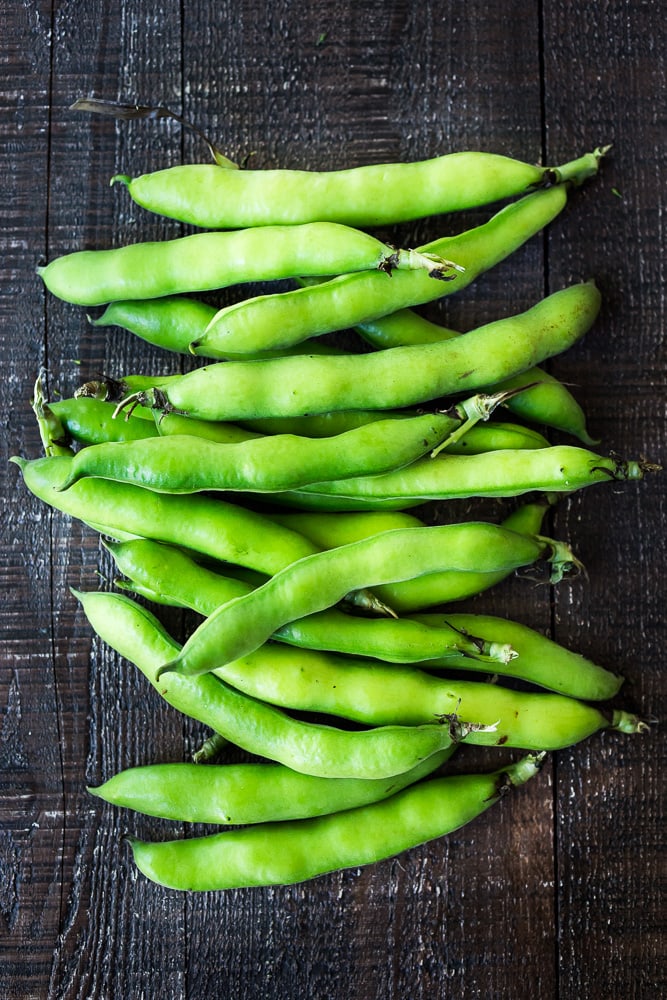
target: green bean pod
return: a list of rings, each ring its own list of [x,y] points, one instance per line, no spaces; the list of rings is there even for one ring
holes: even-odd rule
[[[272,637],[290,644],[293,663],[308,664],[299,658],[302,649],[330,650],[337,645],[357,657],[366,652],[388,662],[410,662],[425,669],[450,668],[469,671],[489,671],[489,655],[456,654],[454,648],[440,658],[444,639],[438,633],[443,624],[458,631],[460,638],[471,637],[481,651],[511,649],[517,656],[497,656],[491,668],[496,672],[579,700],[601,701],[615,697],[624,679],[583,656],[561,646],[523,624],[487,615],[449,612],[445,615],[429,614],[398,619],[388,634],[385,628],[380,636],[375,622],[366,618],[366,634],[359,639],[360,629],[355,620],[333,609],[315,614],[284,626]],[[195,563],[184,553],[162,544],[142,539],[123,544],[108,544],[119,568],[132,581],[130,588],[154,601],[189,608],[206,617],[223,604],[251,591],[251,584],[222,576]],[[256,654],[250,654],[243,662],[249,663]],[[421,631],[413,628],[417,621],[422,625]],[[384,636],[384,646],[378,641]]]
[[[537,366],[502,383],[494,389],[516,389],[525,385],[525,391],[513,395],[505,404],[508,409],[525,420],[549,426],[577,437],[588,446],[596,443],[587,430],[584,411],[569,390],[553,376]],[[457,332],[440,326],[407,309],[357,327],[358,332],[372,345],[382,349],[426,343],[436,343],[462,336]]]
[[[443,453],[427,462],[421,460],[402,470],[373,477],[362,477],[352,480],[318,484],[284,495],[283,501],[297,507],[320,510],[351,510],[404,509],[432,500],[478,497],[513,497],[535,490],[559,493],[567,493],[601,483],[642,479],[648,466],[644,462],[620,460],[616,457],[605,457],[583,448],[564,445],[532,450],[508,450],[477,455],[451,455]]]
[[[80,305],[93,306],[119,300],[158,298],[183,292],[216,290],[240,283],[280,279],[301,275],[324,275],[368,269],[390,272],[396,269],[419,269],[431,279],[444,277],[451,267],[432,251],[397,250],[363,232],[329,222],[315,222],[303,226],[271,227],[230,232],[201,233],[172,240],[136,244],[105,250],[78,251],[58,258],[37,270],[48,290],[60,299]],[[386,282],[390,279],[386,273],[380,275]]]
[[[185,714],[204,723],[244,750],[275,760],[297,771],[322,777],[384,778],[410,770],[427,758],[449,747],[467,735],[471,727],[453,719],[417,727],[377,727],[356,732],[295,719],[278,709],[243,694],[215,677],[195,678],[175,677],[168,681],[158,681],[157,672],[160,661],[180,649],[150,613],[121,594],[76,593],[93,630],[111,647],[136,665],[166,701]]]
[[[87,383],[92,395],[83,394],[49,404],[69,435],[80,444],[89,445],[119,441],[138,440],[151,437],[187,434],[222,443],[228,443],[244,441],[263,436],[258,432],[222,421],[210,422],[184,416],[176,412],[165,414],[139,407],[121,417],[114,416],[117,403],[128,390],[127,383],[122,382],[122,392],[114,401],[99,398],[91,383]],[[108,390],[108,382],[100,385],[99,390],[110,397],[117,395],[117,390]]]
[[[334,650],[401,663],[420,661],[431,658],[439,660],[451,655],[458,658],[471,656],[487,664],[501,665],[514,654],[509,644],[479,642],[474,635],[439,622],[436,628],[406,619],[390,619],[361,618],[329,608],[287,624],[274,633],[272,638],[302,649]],[[120,571],[132,582],[120,586],[156,602],[191,608],[205,617],[225,603],[252,591],[253,585],[236,579],[222,576],[194,562],[184,552],[144,539],[119,544],[107,543]],[[293,662],[300,662],[300,651],[292,650]]]
[[[330,271],[340,276],[322,283],[276,294],[256,296],[220,310],[208,326],[203,336],[191,344],[190,349],[195,355],[202,351],[208,357],[228,357],[234,352],[245,353],[286,347],[320,335],[360,324],[403,308],[429,302],[465,288],[479,276],[509,256],[556,217],[566,207],[568,186],[560,185],[525,197],[505,207],[483,225],[458,235],[434,241],[419,248],[421,252],[445,257],[459,266],[445,283],[432,281],[425,272],[395,272],[389,284],[383,274],[353,274]]]
[[[322,219],[363,227],[394,223],[475,207],[521,194],[533,188],[569,180],[578,184],[597,173],[599,161],[606,149],[598,149],[558,168],[543,168],[493,153],[470,151],[447,154],[424,161],[370,165],[341,170],[320,172],[297,170],[224,170],[212,165],[182,165],[132,178],[120,174],[113,179],[125,184],[133,200],[150,211],[210,230],[281,224],[298,224]]]
[[[464,722],[480,722],[491,728],[468,734],[467,743],[538,750],[556,750],[575,744],[608,727],[626,733],[643,732],[646,727],[635,715],[621,710],[605,710],[564,695],[511,690],[500,685],[473,681],[445,679],[411,667],[373,663],[323,652],[310,651],[295,658],[289,648],[269,643],[248,656],[216,668],[215,674],[232,686],[256,698],[287,709],[328,714],[366,725],[421,725],[454,713]],[[553,674],[557,672],[557,663],[547,659],[544,666]]]
[[[325,778],[304,774],[275,763],[251,763],[204,766],[199,764],[171,763],[148,765],[126,769],[97,787],[87,789],[95,796],[118,807],[128,808],[144,814],[182,822],[222,824],[244,824],[291,820],[323,815],[379,801],[432,773],[452,754],[454,746],[432,755],[407,772],[381,779]]]
[[[100,317],[91,320],[92,325],[99,327],[117,326],[130,332],[147,342],[171,352],[189,354],[189,346],[192,341],[200,338],[218,310],[206,303],[183,296],[166,296],[156,299],[123,300],[111,302]],[[334,354],[343,352],[319,340],[308,345],[308,352],[319,354]],[[304,349],[300,344],[286,349],[287,353],[303,353]],[[276,356],[285,352],[269,352],[261,352],[261,357]]]
[[[347,593],[359,588],[395,582],[446,569],[483,572],[497,569],[499,536],[505,535],[513,560],[519,544],[535,547],[532,562],[540,551],[553,554],[553,543],[549,540],[518,535],[495,524],[463,524],[399,529],[307,557],[294,563],[251,592],[220,607],[196,629],[177,658],[163,667],[161,673],[176,672],[188,675],[206,672],[256,649],[285,624],[333,606]]]
[[[63,493],[56,488],[69,473],[72,459],[67,457],[47,458],[29,461],[14,456],[11,460],[21,468],[27,489],[53,507],[105,531],[112,537],[118,537],[118,532],[166,541],[224,561],[243,564],[264,573],[271,574],[295,560],[317,551],[317,547],[295,532],[274,523],[261,515],[213,498],[198,496],[189,497],[186,502],[179,497],[159,494],[132,485],[99,479],[85,479]]]
[[[269,434],[291,433],[308,437],[320,438],[342,433],[384,418],[408,417],[408,411],[357,411],[336,412],[302,417],[266,419],[244,421],[242,426]],[[550,444],[543,435],[531,428],[511,423],[493,420],[487,423],[480,423],[468,428],[464,435],[447,445],[447,451],[452,454],[475,454],[508,448],[535,448],[546,447]],[[216,426],[212,421],[210,426]]]
[[[332,871],[372,863],[452,832],[479,816],[511,788],[524,784],[538,772],[544,755],[531,755],[490,774],[476,773],[429,779],[400,792],[384,801],[322,817],[281,823],[259,824],[206,837],[156,843],[130,839],[135,865],[151,880],[174,889],[194,891],[217,890],[253,886],[297,883]]]
[[[65,490],[84,477],[99,477],[132,484],[163,493],[190,493],[214,490],[269,493],[301,488],[318,480],[360,475],[373,475],[406,466],[447,441],[449,437],[482,414],[493,409],[501,397],[473,397],[448,411],[398,420],[380,420],[334,437],[319,440],[290,435],[268,436],[232,443],[221,443],[190,435],[155,436],[136,441],[103,443],[83,449],[74,457],[68,474],[60,488]]]
[[[64,429],[81,444],[96,444],[108,441],[133,440],[157,435],[189,434],[222,443],[243,441],[269,434],[289,434],[313,438],[332,437],[383,419],[409,419],[420,414],[417,410],[369,411],[345,411],[299,418],[283,418],[247,421],[242,425],[221,421],[198,420],[175,411],[165,413],[140,407],[125,416],[130,429],[123,427],[124,421],[114,417],[116,406],[130,390],[137,377],[129,376],[129,382],[110,380],[98,383],[87,383],[91,396],[80,396],[49,405],[63,422]],[[495,420],[469,427],[465,434],[447,445],[449,453],[472,454],[505,448],[531,448],[548,446],[548,441],[534,429]],[[151,382],[143,376],[142,388]],[[512,397],[508,396],[503,405],[507,405]],[[146,418],[156,425],[151,427]],[[97,398],[102,393],[106,399]]]
[[[126,400],[166,411],[174,408],[189,415],[212,420],[243,420],[264,417],[294,416],[340,410],[402,408],[454,393],[459,394],[474,391],[479,384],[490,385],[515,375],[572,346],[591,327],[600,307],[600,293],[591,281],[553,293],[522,314],[485,325],[456,340],[443,343],[400,348],[367,354],[324,358],[307,356],[209,365],[188,373],[164,387],[139,391]]]
[[[412,580],[373,588],[375,595],[396,612],[403,614],[464,599],[489,589],[520,567],[511,570],[505,566],[494,573],[457,572],[426,574]],[[372,516],[379,518],[399,517],[407,519],[413,517],[403,512],[379,511],[365,511],[346,513],[304,512],[270,516],[284,525],[298,531],[323,549],[351,542],[394,527],[417,526],[409,521],[373,521]],[[548,502],[541,500],[534,503],[524,503],[503,520],[502,527],[521,534],[535,535],[540,533],[545,514],[549,506]]]

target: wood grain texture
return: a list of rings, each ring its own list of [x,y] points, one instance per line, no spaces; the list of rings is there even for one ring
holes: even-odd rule
[[[0,160],[7,192],[0,292],[5,377],[2,386],[5,454],[38,455],[40,442],[27,401],[40,363],[49,367],[51,390],[67,394],[95,372],[172,371],[188,365],[116,330],[92,328],[82,310],[43,296],[34,264],[72,250],[180,235],[182,227],[138,209],[108,177],[208,156],[199,140],[172,122],[120,124],[67,111],[78,95],[167,105],[201,127],[234,158],[253,154],[253,165],[328,168],[481,147],[535,161],[563,161],[601,142],[615,142],[599,178],[577,193],[551,229],[460,295],[429,307],[427,313],[463,330],[529,306],[546,292],[593,275],[604,293],[603,315],[585,340],[550,368],[573,385],[603,449],[665,463],[664,240],[665,25],[656,1],[614,0],[585,9],[571,2],[490,5],[387,2],[272,4],[164,0],[154,9],[133,0],[15,4],[0,0],[4,25]],[[0,994],[9,998],[270,998],[352,1000],[643,998],[665,994],[661,881],[664,877],[664,743],[657,728],[641,739],[608,732],[554,756],[537,779],[462,831],[374,866],[329,874],[304,885],[184,896],[154,885],[135,873],[122,835],[173,836],[172,825],[104,806],[85,791],[126,766],[185,758],[204,733],[163,704],[135,670],[95,639],[68,588],[104,587],[113,570],[93,533],[25,495],[16,468],[3,461],[3,652],[0,692],[0,931],[3,941]],[[639,484],[594,488],[559,504],[548,531],[571,541],[589,573],[554,590],[517,578],[465,605],[524,621],[627,675],[616,704],[658,718],[665,717],[661,661],[664,638],[665,490],[660,476]],[[400,227],[401,240],[415,244],[483,221],[485,209]],[[509,505],[486,502],[430,508],[426,517],[499,516]],[[451,766],[494,767],[499,759],[491,750],[467,748]],[[176,636],[193,626],[177,612],[160,615]]]

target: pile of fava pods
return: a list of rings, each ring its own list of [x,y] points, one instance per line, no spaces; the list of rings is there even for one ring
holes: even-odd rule
[[[120,571],[115,591],[75,593],[96,635],[135,665],[170,705],[213,731],[193,761],[134,767],[90,791],[115,805],[171,820],[229,827],[210,835],[156,842],[130,838],[136,866],[158,884],[189,891],[286,884],[386,858],[457,829],[537,773],[546,752],[571,745],[608,728],[631,735],[647,728],[634,714],[608,706],[623,678],[526,626],[503,618],[458,612],[454,603],[492,587],[518,570],[542,571],[554,584],[581,565],[566,543],[542,534],[543,517],[557,497],[588,486],[642,478],[649,465],[598,454],[571,391],[536,366],[579,341],[596,319],[601,298],[593,281],[558,290],[526,311],[461,334],[429,322],[411,309],[462,289],[552,222],[581,183],[597,174],[602,149],[560,166],[543,168],[494,154],[461,151],[422,162],[376,165],[329,172],[236,169],[229,161],[180,166],[122,181],[138,205],[202,230],[179,239],[67,254],[38,270],[49,293],[74,304],[106,307],[94,324],[119,326],[169,351],[207,359],[185,375],[119,374],[83,385],[72,397],[48,403],[40,375],[33,398],[46,456],[32,460],[15,457],[28,491],[98,532]],[[414,249],[389,245],[369,234],[373,228],[500,202],[482,225]],[[428,502],[471,497],[521,497],[501,523],[471,521],[428,526],[409,511]],[[488,774],[443,767],[455,749],[470,744],[523,750]],[[245,283],[293,279],[293,288],[251,297],[219,309],[191,296]],[[167,633],[150,604],[189,608],[202,619],[183,646]],[[365,351],[347,354],[322,335],[353,328],[364,339]],[[217,763],[229,741],[258,759],[251,763]],[[577,443],[551,445],[533,425],[568,436]],[[501,406],[512,422],[491,416]]]

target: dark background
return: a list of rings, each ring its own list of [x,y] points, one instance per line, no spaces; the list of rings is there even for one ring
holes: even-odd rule
[[[329,168],[479,148],[549,163],[567,160],[603,142],[615,144],[598,178],[577,194],[563,217],[502,266],[430,313],[463,330],[529,306],[547,292],[594,275],[605,297],[601,317],[584,342],[549,367],[572,385],[604,450],[666,462],[664,316],[665,6],[654,0],[528,3],[293,2],[86,0],[2,3],[2,243],[0,299],[2,326],[3,456],[40,454],[39,437],[28,403],[38,366],[48,366],[51,392],[67,395],[94,372],[171,371],[177,362],[119,331],[92,329],[80,310],[45,296],[34,265],[68,251],[178,234],[182,230],[132,206],[124,190],[107,186],[115,171],[136,173],[208,155],[199,141],[172,122],[119,124],[69,112],[77,96],[165,104],[203,127],[233,158],[255,153],[253,165]],[[132,764],[184,759],[203,734],[159,702],[140,676],[95,640],[67,587],[97,588],[112,571],[94,535],[26,494],[16,468],[2,461],[3,668],[0,677],[0,935],[0,996],[11,998],[383,998],[623,998],[664,996],[664,744],[659,724],[644,738],[607,733],[551,756],[540,777],[479,820],[448,838],[365,869],[338,873],[295,887],[187,896],[164,890],[135,874],[122,833],[164,836],[167,824],[114,811],[88,796],[85,788]],[[664,474],[638,484],[594,488],[560,504],[548,528],[573,544],[589,573],[554,590],[512,580],[470,605],[523,620],[628,677],[618,705],[664,719]],[[401,227],[409,245],[469,226],[488,211]],[[498,756],[479,751],[478,766],[493,766]],[[497,505],[470,505],[470,510],[497,515]],[[175,614],[165,619],[176,633],[184,626]]]

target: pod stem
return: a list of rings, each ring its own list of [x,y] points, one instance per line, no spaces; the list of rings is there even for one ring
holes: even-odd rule
[[[193,752],[192,757],[193,762],[197,764],[205,764],[210,762],[216,758],[225,747],[229,745],[229,741],[219,733],[213,732],[210,737],[203,741],[199,747]]]
[[[48,457],[61,456],[73,456],[73,451],[69,445],[70,439],[60,420],[48,404],[44,389],[44,382],[46,371],[42,366],[35,381],[31,406],[36,417],[45,454]]]
[[[613,710],[610,724],[610,728],[628,734],[645,733],[649,731],[649,725],[647,721],[641,719],[635,714],[620,710]]]
[[[518,787],[524,784],[538,773],[543,765],[547,755],[545,751],[534,754],[529,754],[522,758],[505,771],[500,774],[497,790],[499,796],[513,788]]]
[[[611,150],[611,144],[598,147],[591,152],[557,167],[549,168],[547,172],[556,183],[570,182],[575,186],[579,186],[585,181],[598,173],[600,160]]]
[[[413,249],[394,249],[391,253],[383,258],[378,265],[379,269],[390,275],[394,269],[409,270],[420,270],[425,269],[431,277],[439,280],[448,281],[452,280],[456,277],[456,273],[465,273],[465,267],[435,254],[421,252]]]
[[[540,535],[535,535],[537,539],[545,544],[549,553],[547,557],[551,567],[550,576],[550,583],[557,584],[567,575],[574,572],[586,574],[585,566],[576,556],[568,544],[563,542],[554,540]]]
[[[487,421],[498,406],[503,405],[515,395],[526,390],[530,385],[493,394],[477,394],[455,405],[451,410],[452,416],[460,418],[462,422],[459,427],[455,428],[439,445],[430,452],[430,457],[435,458],[444,450],[457,442],[473,427],[480,421]]]

